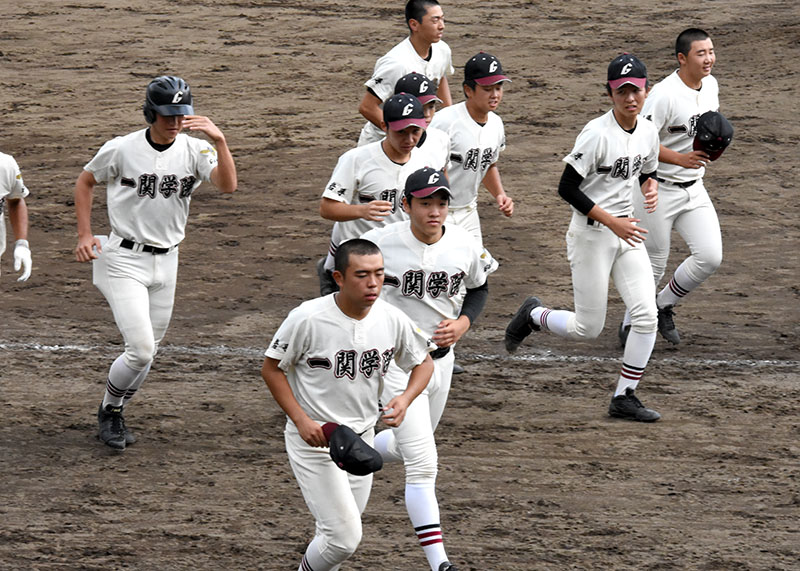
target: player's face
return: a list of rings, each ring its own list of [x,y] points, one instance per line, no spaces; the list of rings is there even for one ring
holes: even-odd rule
[[[436,108],[436,101],[431,101],[424,105],[423,108],[424,118],[429,126],[435,114]]]
[[[424,41],[428,43],[435,43],[441,40],[445,26],[443,11],[441,6],[429,6],[426,13],[423,17],[421,22],[414,20],[409,21],[413,31]]]
[[[475,89],[465,86],[465,93],[468,98],[468,104],[476,111],[481,114],[486,114],[490,111],[495,111],[498,107],[503,97],[503,82],[488,86],[476,85]]]
[[[699,40],[692,42],[688,55],[679,54],[679,61],[685,65],[687,71],[691,77],[701,79],[709,75],[715,62],[716,58],[713,44],[710,38],[703,40]]]
[[[386,134],[388,143],[397,154],[405,156],[411,153],[411,152],[418,143],[424,130],[417,126],[412,125],[400,131],[388,130]]]
[[[412,232],[417,238],[426,243],[433,243],[441,237],[442,227],[449,212],[449,202],[443,192],[437,192],[430,196],[423,198],[412,198],[410,203],[404,199],[405,210],[409,215]]]
[[[646,96],[646,91],[631,84],[625,84],[611,91],[611,97],[614,107],[614,115],[620,125],[624,128],[628,129],[635,126],[637,116],[641,112]]]
[[[172,143],[183,128],[184,115],[168,116],[163,116],[156,113],[156,119],[150,128],[150,134],[153,141],[159,144],[167,144]]]
[[[384,264],[382,255],[380,253],[369,255],[362,255],[350,254],[349,263],[343,274],[337,271],[333,275],[340,288],[340,305],[360,311],[371,307],[379,296],[384,280]]]

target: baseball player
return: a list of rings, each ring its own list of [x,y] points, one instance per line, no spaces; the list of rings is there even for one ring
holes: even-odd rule
[[[358,145],[365,145],[383,138],[381,105],[394,93],[394,86],[401,77],[412,72],[421,73],[434,82],[437,95],[445,106],[453,104],[446,75],[453,73],[451,51],[448,45],[441,40],[445,26],[443,11],[437,0],[409,0],[405,7],[405,18],[411,34],[378,60],[375,65],[372,77],[365,83],[366,91],[359,106],[359,111],[367,120],[360,134]]]
[[[691,27],[679,34],[674,48],[680,68],[654,86],[646,101],[642,114],[653,122],[658,130],[661,143],[659,157],[660,204],[657,211],[648,215],[640,200],[634,201],[635,213],[649,231],[646,247],[651,261],[653,275],[657,286],[664,275],[669,255],[671,230],[675,228],[692,252],[681,264],[657,296],[658,316],[658,330],[669,343],[678,344],[681,338],[674,322],[674,306],[713,274],[722,263],[722,240],[718,217],[704,184],[703,177],[710,158],[706,152],[693,149],[697,120],[704,112],[719,110],[718,83],[711,73],[716,57],[713,42],[705,31]],[[624,346],[630,329],[630,316],[627,312],[620,327],[620,341]]]
[[[7,204],[9,215],[9,219],[15,239],[14,256],[14,271],[23,271],[16,281],[21,282],[25,281],[30,277],[32,268],[32,259],[29,243],[27,239],[29,222],[27,205],[24,198],[30,194],[23,181],[20,169],[14,158],[10,155],[0,152],[0,258],[6,250],[6,233],[4,209]]]
[[[337,250],[334,276],[340,288],[339,292],[305,302],[291,312],[279,328],[265,354],[262,376],[276,401],[286,413],[285,444],[290,463],[305,500],[316,521],[316,535],[308,546],[298,570],[303,571],[321,571],[335,569],[355,551],[362,536],[361,515],[367,503],[373,475],[354,476],[339,469],[329,455],[323,425],[330,422],[349,426],[369,444],[373,443],[375,423],[379,415],[377,405],[383,380],[391,362],[410,375],[402,391],[386,403],[380,418],[390,426],[400,426],[411,403],[426,386],[433,370],[426,338],[405,314],[379,298],[384,277],[383,258],[375,243],[356,239],[345,243]]]
[[[478,189],[482,183],[495,198],[499,209],[506,216],[511,216],[514,208],[513,201],[504,190],[497,165],[500,152],[505,149],[505,134],[502,120],[495,112],[502,100],[504,83],[510,80],[504,73],[499,60],[493,55],[481,52],[468,60],[464,68],[464,80],[463,85],[466,101],[439,111],[431,123],[431,127],[441,129],[449,135],[451,147],[450,164],[448,175],[453,196],[450,207],[449,222],[464,228],[481,244],[482,236],[477,209]]]
[[[640,219],[633,217],[633,194],[641,192],[646,210],[651,213],[657,206],[658,135],[652,122],[637,119],[646,97],[647,75],[645,65],[633,55],[623,53],[609,64],[606,87],[614,106],[609,112],[589,122],[581,132],[571,153],[563,159],[566,164],[559,186],[559,195],[573,207],[573,214],[566,238],[574,292],[575,312],[544,308],[536,297],[527,298],[506,327],[505,344],[508,351],[513,353],[531,331],[542,329],[570,339],[580,340],[596,338],[602,330],[606,316],[609,276],[613,280],[632,317],[631,328],[616,389],[608,410],[611,416],[652,423],[661,417],[657,412],[645,407],[634,394],[651,355],[656,335],[655,285],[651,278],[650,263],[643,243],[647,230],[637,225]]]
[[[395,95],[406,93],[414,96],[420,101],[426,125],[425,133],[421,136],[414,153],[428,155],[428,164],[444,166],[448,163],[450,145],[449,138],[447,134],[440,130],[428,127],[436,111],[436,103],[441,101],[436,95],[434,83],[424,75],[416,73],[410,73],[400,78],[395,85]],[[325,295],[336,290],[336,286],[332,276],[333,253],[328,257],[323,257],[317,263],[317,271],[320,282],[320,294]],[[331,241],[332,246],[331,251],[335,253],[335,248],[342,240],[342,231],[339,227],[340,222],[336,222],[333,227]],[[392,144],[390,139],[386,144]]]
[[[93,282],[107,299],[124,340],[125,350],[111,365],[104,395],[98,414],[100,440],[118,451],[135,442],[135,435],[124,426],[123,409],[144,381],[170,320],[174,299],[178,261],[178,245],[183,240],[192,194],[203,181],[211,181],[221,192],[232,193],[237,189],[237,173],[223,132],[207,117],[194,115],[190,88],[182,78],[161,75],[148,84],[143,111],[149,127],[106,142],[77,178],[75,193],[78,239],[75,258],[81,262],[93,261]],[[106,183],[110,235],[106,238],[92,235],[91,210],[94,187],[99,183]],[[183,128],[204,133],[214,144],[180,133]]]
[[[411,318],[439,348],[432,352],[434,372],[428,387],[406,412],[406,421],[401,426],[380,432],[375,439],[375,447],[387,461],[404,461],[406,478],[405,498],[408,514],[432,571],[455,571],[445,552],[435,489],[437,470],[437,455],[433,433],[441,419],[450,388],[454,359],[454,347],[482,311],[488,296],[487,278],[499,265],[465,230],[455,225],[445,224],[450,196],[449,184],[443,171],[425,167],[408,176],[404,190],[404,204],[409,220],[374,229],[363,236],[380,247],[385,257],[384,293],[386,300]],[[398,367],[390,366],[384,383],[383,402],[400,394],[407,382],[407,376]],[[461,286],[466,286],[466,295],[460,295]]]
[[[340,157],[321,199],[320,214],[324,218],[338,222],[333,229],[329,251],[323,270],[332,271],[336,249],[341,242],[358,237],[374,227],[405,219],[405,215],[399,203],[406,177],[416,170],[430,164],[442,167],[447,156],[439,149],[424,145],[418,146],[427,126],[422,104],[415,96],[404,93],[391,96],[383,106],[383,123],[386,127],[385,137],[380,141],[349,150]]]

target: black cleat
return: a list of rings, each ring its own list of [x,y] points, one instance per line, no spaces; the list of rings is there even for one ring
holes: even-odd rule
[[[465,372],[465,369],[461,366],[454,362],[453,367],[452,374],[457,375],[457,374],[461,374]]]
[[[631,326],[630,324],[626,325],[625,326],[622,322],[619,327],[618,334],[619,341],[622,348],[624,348],[626,344],[628,336],[630,332]]]
[[[627,388],[625,394],[613,397],[609,406],[609,415],[613,417],[644,422],[654,422],[660,419],[661,415],[657,412],[644,406],[634,393],[634,389]]]
[[[673,306],[666,306],[663,308],[658,308],[658,330],[662,336],[671,344],[676,345],[680,343],[680,336],[676,328],[673,320],[674,316]]]
[[[457,567],[448,561],[445,561],[440,564],[438,571],[458,571]]]
[[[531,332],[540,330],[540,327],[533,324],[530,317],[530,313],[535,307],[539,307],[541,303],[539,299],[535,297],[528,297],[522,304],[512,318],[506,328],[504,337],[505,347],[509,353],[515,352],[522,342]]]
[[[99,438],[103,443],[112,448],[119,450],[124,450],[126,446],[126,440],[124,420],[122,416],[122,407],[115,407],[109,404],[103,410],[102,403],[98,411]]]
[[[326,258],[324,257],[319,259],[316,265],[316,269],[320,285],[320,295],[324,296],[340,290],[334,279],[331,272],[324,268]]]

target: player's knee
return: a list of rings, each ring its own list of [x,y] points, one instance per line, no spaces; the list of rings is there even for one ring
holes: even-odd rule
[[[154,341],[140,341],[135,343],[131,343],[126,347],[125,356],[126,363],[133,369],[138,370],[142,370],[153,361],[157,349]]]
[[[329,553],[331,560],[338,562],[344,561],[352,555],[356,550],[362,538],[362,526],[359,518],[346,521],[336,529],[334,534],[328,539],[326,551]]]
[[[417,448],[411,453],[406,449],[403,450],[404,465],[407,483],[419,484],[435,482],[438,471],[438,455],[436,450],[435,443],[431,442]]]
[[[722,262],[722,251],[710,251],[708,252],[704,252],[697,256],[697,264],[699,272],[702,275],[697,276],[699,281],[703,280],[715,272],[720,266]]]
[[[576,321],[575,326],[575,337],[579,339],[596,339],[602,331],[604,326],[604,320],[594,321]]]
[[[645,334],[657,331],[657,307],[654,299],[647,299],[635,304],[629,308],[631,316],[631,326],[632,330]]]

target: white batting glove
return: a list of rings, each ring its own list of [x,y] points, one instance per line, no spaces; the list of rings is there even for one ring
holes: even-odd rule
[[[32,263],[32,259],[28,241],[26,240],[17,240],[15,244],[14,255],[14,271],[18,271],[22,268],[24,273],[16,280],[19,282],[25,281],[31,276]]]

